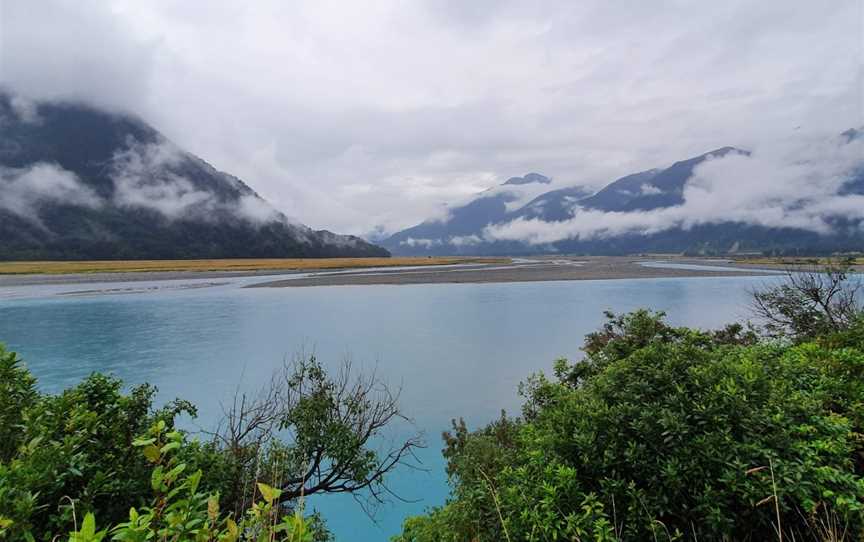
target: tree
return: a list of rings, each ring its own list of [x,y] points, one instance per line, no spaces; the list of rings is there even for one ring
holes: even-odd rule
[[[774,338],[786,338],[796,342],[802,342],[813,338],[847,330],[860,318],[864,309],[860,293],[862,285],[861,280],[854,272],[853,262],[849,260],[830,261],[822,266],[814,265],[806,269],[788,269],[783,284],[752,292],[752,309],[756,317],[763,322],[764,330],[767,335]]]
[[[422,436],[412,429],[401,439],[385,440],[384,430],[401,421],[412,427],[410,421],[399,408],[399,392],[391,390],[374,372],[370,375],[353,375],[351,363],[346,361],[335,375],[329,375],[315,357],[298,357],[288,363],[274,376],[270,384],[255,396],[237,394],[225,413],[219,429],[213,433],[214,443],[228,453],[232,486],[223,488],[226,503],[238,510],[245,509],[251,496],[248,487],[248,480],[263,479],[280,490],[279,503],[290,503],[303,496],[325,493],[351,493],[364,505],[383,502],[388,494],[395,496],[386,486],[385,475],[400,465],[413,466],[414,450],[423,446]]]

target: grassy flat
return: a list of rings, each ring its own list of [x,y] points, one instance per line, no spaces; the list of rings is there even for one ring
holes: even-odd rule
[[[739,258],[735,259],[735,264],[770,265],[798,266],[815,265],[823,265],[832,262],[836,262],[837,258],[813,257],[759,257],[755,258]],[[853,260],[854,265],[864,265],[864,257],[858,257]]]
[[[257,271],[332,269],[342,269],[376,267],[415,266],[428,266],[473,263],[510,263],[509,258],[409,257],[395,258],[324,258],[286,259],[233,259],[187,260],[79,261],[26,261],[0,262],[0,275],[21,274],[75,274],[98,273],[151,272]]]

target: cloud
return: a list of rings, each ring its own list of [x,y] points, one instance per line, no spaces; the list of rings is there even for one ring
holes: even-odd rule
[[[572,219],[554,222],[519,219],[505,224],[488,226],[483,233],[487,240],[523,241],[532,244],[546,244],[569,239],[585,240],[631,234],[649,235],[675,228],[689,229],[697,225],[733,222],[776,228],[787,227],[822,233],[832,233],[832,220],[840,218],[858,221],[864,218],[864,196],[844,194],[846,184],[864,171],[864,139],[859,138],[842,145],[837,138],[821,140],[799,137],[764,145],[754,150],[750,155],[733,153],[707,160],[695,168],[684,189],[682,205],[641,212],[609,212],[574,207]]]
[[[476,235],[469,235],[467,236],[453,236],[448,239],[448,243],[454,246],[458,247],[471,246],[479,244],[483,242],[482,238]]]
[[[158,47],[157,43],[136,38],[128,23],[106,4],[60,0],[41,1],[11,0],[0,6],[0,81],[28,99],[45,100],[67,99],[87,101],[105,109],[140,111],[147,101],[153,74],[152,69]]]
[[[115,187],[112,203],[121,207],[140,207],[157,211],[170,220],[182,219],[204,221],[222,219],[227,215],[238,216],[258,225],[284,218],[265,201],[251,193],[235,198],[234,192],[244,190],[235,179],[221,174],[208,165],[196,160],[168,141],[146,144],[130,138],[125,148],[115,153],[110,164],[110,175]],[[184,172],[191,168],[204,168],[209,175],[214,176],[227,186],[199,188]],[[219,196],[220,189],[233,189],[229,196]]]
[[[663,193],[662,190],[655,186],[647,183],[641,185],[640,190],[640,195],[658,195]]]
[[[40,99],[70,98],[139,114],[181,146],[245,180],[284,213],[317,227],[356,232],[399,229],[439,213],[445,203],[483,190],[521,172],[538,170],[557,179],[559,185],[595,186],[629,173],[730,144],[755,148],[799,128],[809,134],[837,133],[862,122],[861,12],[859,0],[835,0],[828,5],[800,0],[731,1],[709,3],[623,1],[474,2],[378,0],[364,4],[314,0],[207,3],[179,2],[5,0],[0,9],[0,79],[19,94]]]
[[[38,112],[38,105],[36,101],[17,95],[11,97],[10,104],[13,112],[18,118],[22,122],[26,124],[39,124],[43,121]]]
[[[92,190],[80,183],[75,174],[63,169],[55,164],[41,162],[22,169],[0,167],[0,207],[24,218],[38,222],[40,204],[46,202],[92,208],[100,207],[103,202]]]
[[[410,238],[410,237],[400,242],[400,245],[411,247],[418,247],[429,248],[443,244],[440,239]]]

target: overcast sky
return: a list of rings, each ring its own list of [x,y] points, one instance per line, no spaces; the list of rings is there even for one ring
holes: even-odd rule
[[[864,17],[862,0],[798,1],[514,1],[460,0],[335,2],[323,1],[71,1],[1,0],[0,5],[0,80],[19,94],[36,99],[75,99],[140,115],[175,142],[221,169],[239,176],[286,213],[313,227],[362,234],[380,225],[391,232],[441,212],[442,206],[526,172],[537,171],[553,178],[555,186],[604,184],[628,173],[659,166],[723,146],[754,147],[791,134],[826,135],[864,124]]]

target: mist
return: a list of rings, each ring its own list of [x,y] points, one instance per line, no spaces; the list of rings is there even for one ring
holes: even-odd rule
[[[90,188],[82,184],[75,174],[65,170],[55,164],[40,162],[26,168],[0,168],[0,190],[3,194],[0,198],[0,208],[26,219],[39,223],[38,217],[40,206],[44,203],[60,204],[94,208],[101,207],[104,203]]]

